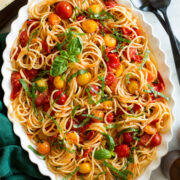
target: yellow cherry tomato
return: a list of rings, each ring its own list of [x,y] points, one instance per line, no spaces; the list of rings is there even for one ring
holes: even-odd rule
[[[65,86],[65,82],[66,81],[62,80],[61,76],[56,76],[54,79],[54,83],[53,81],[55,88],[60,89],[64,88]]]
[[[116,73],[116,77],[120,77],[122,74],[125,68],[125,67],[122,63],[117,69],[115,75]]]
[[[79,172],[83,174],[86,174],[91,172],[91,167],[90,163],[85,162],[83,163],[82,163],[78,166],[80,167]]]
[[[76,144],[78,142],[78,138],[76,133],[74,132],[69,132],[68,134],[67,132],[66,139],[69,144]]]
[[[157,129],[156,128],[151,126],[152,125],[148,125],[144,128],[144,132],[146,132],[148,134],[152,135],[156,133],[157,131]]]
[[[42,79],[36,81],[37,86],[40,87],[45,87],[43,88],[48,87],[48,84],[46,79],[42,78]]]
[[[78,75],[77,80],[78,84],[81,86],[83,86],[87,84],[91,81],[92,77],[92,76],[90,72],[86,72],[88,73]]]
[[[104,101],[103,103],[103,107],[106,109],[108,109],[112,107],[113,105],[113,101]]]
[[[38,143],[37,146],[37,150],[40,154],[45,155],[49,153],[50,151],[50,145],[48,141],[42,141]]]
[[[91,114],[98,118],[103,119],[101,120],[95,118],[90,119],[95,122],[102,122],[104,118],[104,112],[100,110],[96,110]]]
[[[99,14],[103,9],[102,5],[100,4],[94,4],[89,7],[95,14]]]
[[[128,91],[132,94],[134,94],[138,91],[139,87],[139,83],[135,80],[134,80],[130,81],[130,83],[128,85]]]
[[[93,33],[93,32],[97,31],[98,27],[98,25],[96,21],[88,19],[89,20],[87,20],[83,22],[82,23],[82,28],[85,32],[89,33]]]
[[[53,13],[48,16],[48,21],[50,25],[51,23],[52,27],[53,25],[57,25],[60,24],[61,20],[59,16]]]
[[[111,48],[115,48],[117,43],[117,40],[109,34],[106,34],[104,38],[104,39],[106,46]]]

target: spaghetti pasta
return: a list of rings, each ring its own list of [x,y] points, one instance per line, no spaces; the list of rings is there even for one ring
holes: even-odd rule
[[[79,0],[44,0],[36,5],[30,4],[29,9],[29,19],[24,23],[17,39],[12,48],[10,58],[13,71],[11,77],[12,91],[11,96],[13,111],[12,117],[17,117],[31,141],[37,148],[38,153],[46,157],[45,160],[50,171],[67,179],[108,179],[137,179],[156,156],[156,147],[161,144],[161,134],[169,131],[172,119],[168,103],[169,98],[163,94],[165,86],[154,60],[153,53],[150,51],[147,38],[130,9],[118,4],[114,1],[89,0],[85,1]]]

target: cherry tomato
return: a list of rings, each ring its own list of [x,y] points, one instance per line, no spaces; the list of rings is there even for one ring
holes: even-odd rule
[[[122,145],[119,145],[115,147],[115,151],[117,155],[119,158],[128,157],[130,153],[130,147],[129,149],[128,145],[124,144],[120,144]]]
[[[20,47],[18,45],[18,48],[16,54],[14,56],[14,60],[17,60],[18,56],[21,51]]]
[[[117,108],[115,116],[116,117],[123,115],[125,113],[119,108]]]
[[[111,67],[117,69],[120,65],[120,63],[119,56],[116,54],[109,53],[111,54],[107,54],[109,55],[107,56],[109,60],[109,63]]]
[[[141,106],[137,104],[134,104],[133,111],[136,112],[140,110],[141,108]]]
[[[27,69],[23,70],[23,71],[27,79],[31,80],[37,76],[38,72],[38,70],[34,69],[28,70]]]
[[[90,91],[91,96],[96,95],[99,91],[99,87],[96,85],[92,84],[89,89]],[[96,92],[97,92],[97,93],[96,94]]]
[[[27,34],[27,31],[26,30],[21,32],[19,40],[22,47],[25,47],[27,44],[29,40],[29,38]]]
[[[41,93],[36,97],[35,101],[36,107],[38,107],[44,104],[49,103],[49,100],[50,98],[47,91],[46,91],[42,93]]]
[[[67,96],[63,90],[60,90],[56,92],[53,97],[57,104],[62,105],[66,102],[67,98]]]
[[[50,94],[54,89],[54,77],[53,76],[49,76],[48,81],[48,88]]]
[[[141,63],[142,61],[142,57],[136,54],[136,49],[134,48],[130,48],[129,51],[129,55],[130,59],[136,62]],[[125,54],[127,58],[127,51],[125,51]]]
[[[133,32],[131,30],[125,27],[122,27],[122,31],[123,35],[129,35]]]
[[[112,8],[118,5],[114,0],[109,0],[105,2],[105,4],[107,8]]]
[[[48,141],[42,141],[41,143],[40,141],[37,145],[37,150],[40,154],[45,155],[49,153],[50,151],[50,145]]]
[[[84,158],[88,156],[88,154],[90,154],[92,152],[93,148],[91,146],[91,148],[84,150],[83,158],[84,156]]]
[[[34,30],[37,27],[39,26],[39,22],[36,20],[35,19],[28,19],[26,22],[28,27],[32,25],[32,27],[30,28],[30,31]],[[33,24],[33,25],[32,24]]]
[[[13,72],[11,75],[11,83],[12,87],[11,98],[12,99],[14,100],[19,94],[22,86],[19,80],[23,78],[22,77],[20,73],[18,72]]]
[[[152,126],[156,126],[156,123],[160,122],[159,121],[159,119],[156,119],[152,121],[151,124]]]
[[[46,53],[47,52],[49,55],[51,52],[50,48],[45,40],[42,41],[42,46]]]
[[[146,134],[143,134],[140,138],[139,144],[143,146],[146,146],[148,141],[150,140],[151,136],[152,135],[149,135],[145,133]]]
[[[71,4],[67,2],[63,1],[59,2],[56,6],[56,14],[63,19],[68,19],[72,16],[73,12],[73,8]]]
[[[159,133],[156,133],[152,139],[150,144],[152,147],[159,146],[161,144],[162,140],[162,138]]]
[[[109,86],[110,86],[115,82],[116,78],[114,74],[112,73],[108,73],[105,79],[105,84]]]
[[[160,73],[158,71],[157,81],[156,79],[157,83],[153,83],[153,85],[156,91],[160,91],[159,92],[164,90],[165,89],[165,85],[162,77]]]
[[[48,103],[44,104],[43,105],[43,111],[47,112],[49,110],[50,106],[50,104]]]
[[[125,132],[127,133],[123,133],[123,142],[127,144],[128,144],[133,141],[132,134],[133,133]]]
[[[81,15],[80,15],[77,17],[77,21],[80,21],[84,19],[85,17]]]
[[[109,113],[107,117],[107,121],[108,123],[112,123],[114,120],[114,115],[111,111],[111,113]]]

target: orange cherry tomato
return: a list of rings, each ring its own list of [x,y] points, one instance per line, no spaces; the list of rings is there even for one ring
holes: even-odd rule
[[[37,150],[40,154],[45,155],[49,153],[50,151],[50,145],[48,141],[42,141],[41,143],[40,141],[37,145]]]

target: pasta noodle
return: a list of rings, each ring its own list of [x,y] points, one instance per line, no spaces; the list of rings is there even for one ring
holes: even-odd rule
[[[154,60],[153,54],[149,48],[147,37],[129,8],[119,5],[115,1],[109,0],[104,2],[100,0],[68,0],[64,1],[58,0],[44,0],[34,5],[34,0],[29,7],[29,19],[24,23],[17,39],[12,48],[10,58],[13,70],[11,78],[12,90],[11,96],[13,111],[12,116],[17,117],[32,143],[38,148],[34,151],[41,155],[45,156],[45,160],[48,167],[54,174],[63,176],[67,179],[98,179],[102,180],[125,179],[137,179],[156,156],[156,147],[161,144],[161,134],[169,131],[172,119],[168,103],[169,98],[163,94],[165,86]]]

